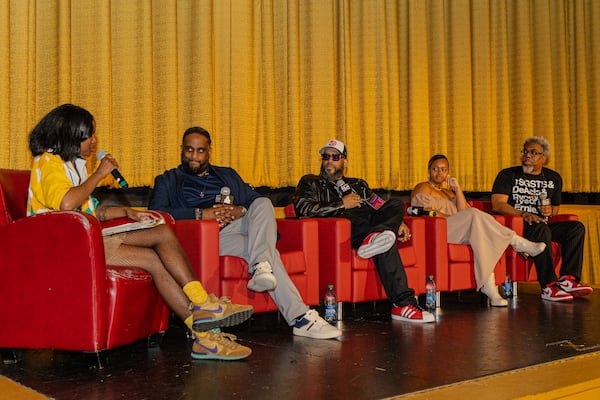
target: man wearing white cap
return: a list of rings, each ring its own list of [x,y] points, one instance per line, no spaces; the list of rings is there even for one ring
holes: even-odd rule
[[[351,244],[361,258],[372,258],[376,267],[387,295],[392,304],[392,319],[418,323],[432,322],[435,318],[432,314],[420,308],[416,299],[414,290],[408,287],[407,277],[396,246],[397,240],[407,241],[411,237],[407,226],[403,221],[404,207],[401,202],[393,199],[384,202],[374,194],[363,179],[343,177],[343,173],[347,165],[347,149],[343,142],[332,138],[320,149],[321,159],[321,168],[320,175],[309,174],[302,177],[298,183],[294,197],[295,212],[298,216],[311,217],[329,217],[348,218],[351,223]]]

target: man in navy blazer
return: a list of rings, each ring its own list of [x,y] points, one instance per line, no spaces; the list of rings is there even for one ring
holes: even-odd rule
[[[181,164],[176,168],[167,171],[155,179],[153,194],[149,205],[150,209],[161,210],[169,213],[176,219],[216,220],[220,226],[220,254],[241,257],[248,261],[250,278],[248,284],[248,290],[260,292],[268,291],[295,335],[321,339],[329,339],[341,336],[341,331],[328,323],[304,303],[297,289],[289,277],[276,248],[277,230],[274,208],[270,200],[257,193],[251,186],[244,182],[233,168],[210,165],[211,139],[209,132],[199,127],[191,127],[184,132],[181,148]]]

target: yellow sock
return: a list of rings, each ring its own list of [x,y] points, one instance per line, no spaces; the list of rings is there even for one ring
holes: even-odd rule
[[[201,304],[207,301],[208,295],[206,291],[202,285],[199,281],[190,281],[183,287],[183,291],[192,302],[196,304]]]
[[[193,315],[189,315],[184,321],[185,325],[191,330],[196,337],[205,337],[207,334],[207,332],[204,332],[194,331],[192,327],[193,323]]]
[[[193,321],[193,315],[191,314],[183,321],[188,328],[191,329],[192,329]]]

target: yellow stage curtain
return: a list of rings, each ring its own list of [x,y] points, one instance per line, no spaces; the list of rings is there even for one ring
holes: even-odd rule
[[[26,136],[38,119],[55,106],[68,101],[88,108],[97,118],[99,146],[114,153],[131,185],[152,185],[154,175],[178,164],[181,133],[189,126],[201,125],[214,135],[213,163],[234,166],[250,184],[276,187],[296,184],[302,174],[319,171],[318,148],[332,136],[347,141],[350,161],[348,175],[365,177],[373,187],[407,190],[426,177],[426,162],[433,153],[448,154],[453,171],[466,191],[489,191],[497,170],[517,163],[522,140],[532,134],[549,137],[554,150],[550,165],[562,173],[566,191],[598,192],[600,61],[600,2],[589,0],[486,1],[482,0],[114,0],[0,0],[0,137],[0,167],[30,168]]]

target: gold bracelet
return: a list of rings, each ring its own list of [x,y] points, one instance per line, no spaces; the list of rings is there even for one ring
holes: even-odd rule
[[[241,205],[240,204],[241,211],[241,215],[242,217],[246,215],[247,211],[247,208],[245,206]]]

